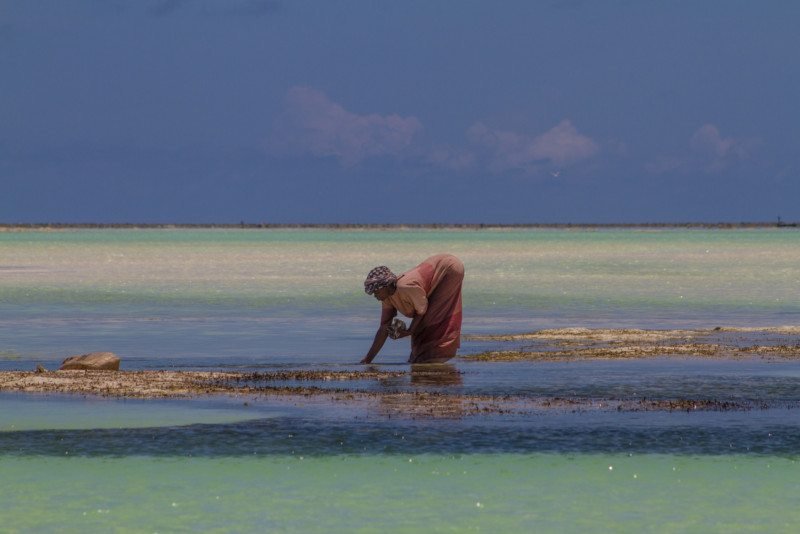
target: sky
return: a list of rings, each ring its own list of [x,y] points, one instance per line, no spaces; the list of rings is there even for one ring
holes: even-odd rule
[[[588,223],[800,221],[800,3],[795,1],[695,0],[543,0],[539,1],[403,0],[0,0],[0,223]]]

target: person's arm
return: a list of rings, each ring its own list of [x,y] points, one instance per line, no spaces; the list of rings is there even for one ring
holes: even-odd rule
[[[428,308],[428,302],[427,297],[420,287],[414,292],[410,292],[414,304],[415,312],[410,325],[407,329],[398,332],[397,339],[415,335]]]
[[[367,354],[359,363],[368,364],[375,358],[382,348],[388,336],[388,329],[391,323],[392,319],[396,316],[397,312],[395,308],[383,308],[382,310],[381,323],[376,333],[372,344]]]
[[[362,364],[368,364],[372,362],[383,346],[388,336],[387,326],[381,325],[376,333],[372,344],[367,354],[360,362]]]
[[[422,322],[423,314],[417,314],[413,317],[409,328],[398,332],[397,339],[403,338],[409,336],[413,336],[416,332]]]

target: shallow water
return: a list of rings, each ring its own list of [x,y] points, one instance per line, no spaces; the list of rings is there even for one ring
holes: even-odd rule
[[[408,269],[430,254],[447,251],[463,258],[467,272],[464,290],[465,333],[515,332],[562,326],[669,328],[675,327],[764,326],[798,323],[800,301],[795,297],[800,276],[800,234],[791,229],[713,230],[429,230],[342,231],[312,230],[80,230],[0,233],[0,363],[57,360],[68,354],[102,350],[114,350],[135,367],[165,366],[185,360],[239,363],[309,363],[358,361],[377,321],[378,305],[361,291],[364,274],[374,265],[387,264],[397,271]],[[386,348],[387,361],[403,361],[408,348],[401,341]]]
[[[255,398],[136,401],[54,395],[0,394],[0,523],[5,531],[419,531],[460,530],[561,532],[568,531],[793,531],[800,520],[794,501],[800,485],[797,462],[800,451],[800,364],[795,361],[753,359],[736,361],[659,358],[650,360],[498,363],[456,361],[436,375],[415,372],[383,381],[319,382],[296,384],[383,393],[421,390],[476,395],[594,399],[683,399],[743,401],[755,409],[727,411],[619,411],[582,407],[470,416],[452,410],[447,418],[410,418],[386,401],[352,405]],[[0,233],[0,369],[32,369],[37,362],[53,369],[68,354],[110,349],[123,357],[123,368],[227,369],[265,371],[284,369],[349,370],[366,350],[378,318],[378,304],[361,291],[362,276],[374,265],[386,264],[401,272],[433,252],[452,251],[466,262],[464,333],[509,333],[556,327],[702,328],[799,324],[800,234],[792,230],[495,230],[333,231],[315,230],[100,230]],[[386,345],[377,368],[406,371],[407,340]],[[510,345],[493,342],[466,341],[462,354]]]
[[[13,492],[5,483],[0,491],[5,509],[16,510],[2,525],[11,532],[32,530],[169,532],[174,531],[284,531],[305,532],[380,531],[411,532],[426,531],[583,532],[701,531],[706,532],[791,532],[800,520],[800,512],[795,505],[800,470],[796,459],[753,456],[728,456],[517,454],[414,455],[309,456],[305,457],[280,455],[261,458],[155,458],[134,456],[102,459],[41,457],[6,458],[2,464],[4,480],[14,480]]]
[[[0,403],[2,410],[0,421],[0,432],[16,431],[14,434],[4,434],[0,444],[6,454],[13,452],[9,444],[24,432],[74,431],[107,429],[120,430],[165,427],[179,427],[195,424],[215,425],[236,423],[252,419],[262,419],[271,415],[263,413],[254,414],[252,410],[245,409],[240,402],[224,402],[220,400],[187,403],[173,400],[111,399],[87,397],[75,395],[28,394],[0,393]],[[25,442],[25,446],[16,451],[26,454],[31,453],[30,443]],[[137,443],[131,443],[125,453],[131,453],[141,446]]]

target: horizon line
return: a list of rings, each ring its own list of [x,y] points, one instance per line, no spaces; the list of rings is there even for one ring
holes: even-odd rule
[[[79,223],[69,222],[0,223],[0,229],[138,229],[201,228],[243,229],[299,229],[308,228],[333,229],[450,229],[535,228],[776,228],[784,228],[799,227],[798,223],[780,221],[774,222],[764,222],[752,221],[730,222],[721,221],[715,222],[643,222],[625,223],[621,222],[601,223],[582,222],[576,223],[460,223],[250,223],[242,221],[238,223],[168,223],[120,222],[106,223],[84,222]]]

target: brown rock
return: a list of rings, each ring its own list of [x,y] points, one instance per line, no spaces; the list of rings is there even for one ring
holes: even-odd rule
[[[59,370],[119,370],[120,363],[121,359],[111,352],[95,352],[86,354],[67,357],[63,362]]]

